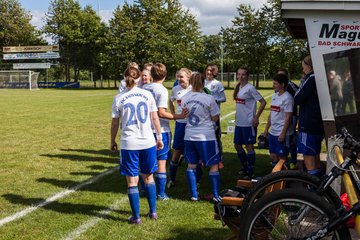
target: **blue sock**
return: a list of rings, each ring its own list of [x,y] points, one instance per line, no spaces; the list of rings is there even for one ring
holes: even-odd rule
[[[248,174],[251,175],[252,175],[254,171],[255,159],[256,159],[255,157],[255,153],[254,151],[252,152],[248,152],[246,157],[248,164]]]
[[[196,176],[195,169],[187,169],[186,175],[187,173],[187,179],[190,192],[191,197],[198,198],[197,188],[196,183]]]
[[[243,171],[246,172],[248,172],[248,163],[246,157],[246,155],[244,151],[240,152],[237,152],[237,154],[240,160],[243,167]]]
[[[158,195],[161,195],[159,196],[164,197],[165,195],[165,191],[166,183],[167,179],[166,172],[164,173],[156,173],[155,178],[157,179],[156,183],[157,185],[157,189]]]
[[[170,168],[169,166],[170,174],[170,178],[172,182],[175,182],[177,173],[178,165],[178,163],[173,163],[175,162],[170,161]]]
[[[308,173],[315,176],[320,178],[321,177],[324,175],[324,171],[323,168],[316,168],[318,169],[308,170],[307,171]]]
[[[145,185],[145,190],[149,206],[150,211],[148,212],[151,213],[155,213],[156,211],[156,187],[155,182],[151,182],[151,183]]]
[[[128,187],[128,196],[130,204],[132,211],[132,213],[133,217],[138,218],[140,218],[140,206],[139,195],[139,191],[137,186],[132,186],[134,187]]]
[[[219,171],[215,171],[217,172],[210,172],[209,175],[211,187],[214,197],[217,198],[219,197],[220,185],[220,176]]]
[[[200,164],[197,164],[196,169],[196,183],[199,183],[203,174],[202,168],[202,164],[198,163]]]

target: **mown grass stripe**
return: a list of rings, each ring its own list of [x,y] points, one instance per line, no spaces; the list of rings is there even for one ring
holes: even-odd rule
[[[113,173],[117,170],[118,170],[118,167],[114,167],[100,174],[81,183],[71,188],[58,193],[50,197],[36,205],[31,207],[26,208],[10,216],[0,219],[0,227],[10,222],[14,221],[23,217],[42,207],[43,207],[72,193],[82,188],[95,182],[104,177]]]

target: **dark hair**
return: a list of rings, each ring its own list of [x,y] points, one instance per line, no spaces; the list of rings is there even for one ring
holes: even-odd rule
[[[240,80],[235,87],[233,94],[233,99],[235,100],[239,91],[241,83]],[[236,74],[237,74],[239,70],[243,70],[245,71],[247,76],[251,75],[250,74],[250,70],[249,72],[248,68],[244,67],[239,67],[236,72]]]
[[[219,73],[218,67],[214,64],[207,64],[205,68],[203,73],[205,78],[206,76],[206,72],[207,68],[209,68],[210,66],[212,74],[215,79],[218,75],[218,71]]]
[[[273,77],[273,81],[275,81],[281,84],[284,84],[285,89],[289,81],[288,77],[284,74],[277,74]]]
[[[140,74],[140,70],[138,68],[131,66],[129,66],[125,71],[124,73],[126,85],[126,87],[131,88],[135,86],[136,84],[135,80],[139,78],[141,73]]]
[[[167,74],[166,66],[164,64],[160,63],[157,63],[153,65],[151,69],[151,77],[152,77],[154,81],[158,81],[166,78]]]
[[[189,81],[192,86],[192,89],[196,91],[201,91],[204,87],[204,83],[205,79],[204,79],[203,75],[197,72],[196,72],[192,74]]]
[[[284,75],[289,76],[288,70],[285,68],[279,68],[277,72],[277,74],[282,74],[278,72],[283,72],[283,74],[286,74]]]
[[[313,68],[311,56],[309,55],[307,56],[303,59],[303,61],[304,63],[312,68]]]

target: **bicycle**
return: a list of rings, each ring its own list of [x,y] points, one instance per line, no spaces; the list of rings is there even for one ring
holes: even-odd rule
[[[335,145],[332,155],[335,155],[339,166],[335,165],[327,175],[322,179],[316,190],[310,191],[306,188],[295,189],[293,188],[280,190],[269,193],[261,197],[246,210],[245,214],[241,218],[240,229],[240,239],[246,240],[251,239],[319,239],[325,237],[328,239],[351,239],[350,234],[345,224],[350,217],[360,212],[360,204],[357,198],[356,191],[360,194],[360,182],[354,168],[360,149],[360,144],[344,129],[341,136],[344,140],[344,149],[350,149],[350,155],[344,159],[341,153],[339,146]],[[343,206],[340,206],[325,196],[332,189],[330,185],[339,175],[343,175],[346,190],[350,197],[350,201],[353,207],[349,210],[345,210]],[[359,234],[360,232],[360,222],[358,216],[355,223]]]

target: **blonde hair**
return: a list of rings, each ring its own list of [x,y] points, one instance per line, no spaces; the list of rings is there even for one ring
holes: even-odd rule
[[[126,85],[127,88],[131,88],[135,86],[136,85],[136,81],[134,81],[140,77],[140,70],[137,68],[133,66],[129,66],[125,71],[124,73]]]
[[[191,75],[192,75],[192,71],[190,69],[186,68],[182,68],[178,70],[176,74],[180,73],[181,72],[185,73],[185,74],[188,79],[190,79]]]
[[[144,72],[148,73],[149,77],[150,83],[153,82],[153,78],[151,77],[151,73],[148,69],[144,69],[141,73],[141,76]]]

